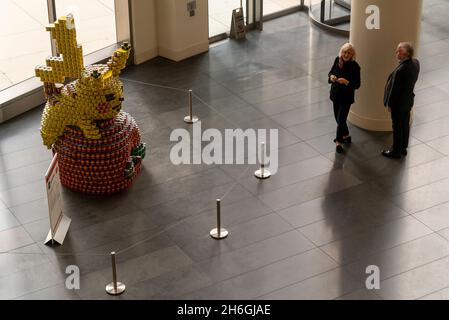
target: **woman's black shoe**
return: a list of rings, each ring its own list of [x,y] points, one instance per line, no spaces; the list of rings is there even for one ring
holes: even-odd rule
[[[341,154],[342,152],[343,154],[344,150],[342,146],[341,145],[337,145],[336,148],[336,152]]]
[[[343,143],[351,144],[352,143],[352,139],[351,136],[349,136],[343,139]],[[334,139],[333,142],[336,143],[337,141],[337,139]]]

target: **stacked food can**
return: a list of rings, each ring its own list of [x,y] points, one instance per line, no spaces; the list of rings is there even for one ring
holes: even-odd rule
[[[61,183],[72,190],[93,195],[105,195],[120,192],[130,187],[141,170],[142,160],[145,156],[146,147],[144,143],[141,143],[139,130],[135,121],[128,113],[121,111],[115,118],[96,122],[101,134],[101,139],[86,139],[82,131],[76,126],[67,126],[64,133],[53,145],[53,151],[58,153]]]

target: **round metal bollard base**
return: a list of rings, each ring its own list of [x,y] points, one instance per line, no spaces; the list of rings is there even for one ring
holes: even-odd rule
[[[259,179],[267,179],[271,177],[271,172],[265,168],[262,173],[262,169],[258,169],[260,170],[255,171],[254,176]]]
[[[219,239],[217,240],[223,239],[227,237],[229,233],[226,229],[222,228],[220,230],[220,235],[218,234],[218,230],[219,229],[215,228],[210,231],[210,236],[215,239]]]
[[[189,117],[191,116],[185,116],[184,118],[184,122],[189,123],[187,124],[192,124],[198,121],[200,119],[196,116]]]
[[[122,294],[125,290],[126,288],[125,284],[121,283],[122,282],[117,282],[117,290],[114,289],[114,283],[110,282],[106,287],[106,292],[111,295],[118,295]]]

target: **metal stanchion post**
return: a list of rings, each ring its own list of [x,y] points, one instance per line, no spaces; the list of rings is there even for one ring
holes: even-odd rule
[[[263,141],[261,144],[261,157],[260,170],[259,168],[256,172],[255,170],[254,176],[259,179],[267,179],[271,177],[271,172],[267,169],[265,167],[265,144]]]
[[[115,252],[111,252],[112,269],[113,281],[113,282],[108,284],[106,287],[106,292],[111,295],[118,295],[122,294],[125,290],[126,288],[125,284],[121,283],[122,282],[117,282],[116,263],[115,256]]]
[[[198,121],[199,120],[198,117],[193,115],[193,92],[190,88],[189,93],[189,115],[185,116],[183,121],[189,124],[192,124]]]
[[[212,229],[210,232],[210,236],[213,238],[218,240],[223,239],[227,237],[229,233],[225,228],[221,228],[221,200],[219,199],[216,200],[217,204],[217,228]]]

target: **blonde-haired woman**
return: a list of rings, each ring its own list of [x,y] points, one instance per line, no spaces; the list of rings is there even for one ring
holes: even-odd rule
[[[351,139],[347,123],[347,119],[351,105],[354,103],[355,92],[360,86],[360,66],[355,60],[355,50],[353,45],[349,43],[345,43],[341,48],[338,56],[334,62],[328,76],[328,82],[331,84],[330,97],[333,103],[334,110],[334,114],[337,124],[337,129],[336,138],[334,141],[336,144],[336,150],[339,154],[344,152],[343,145],[345,143],[351,144]]]

